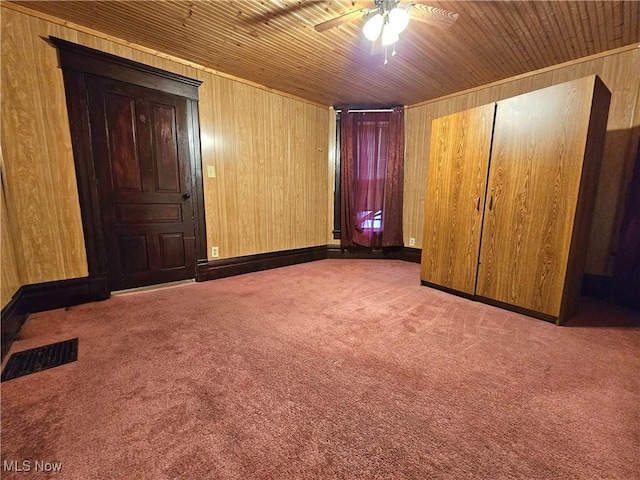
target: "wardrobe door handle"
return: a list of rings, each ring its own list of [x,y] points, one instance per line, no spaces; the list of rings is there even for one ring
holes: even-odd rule
[[[477,197],[476,207],[476,211],[479,212],[480,210],[480,202],[481,198],[479,197]]]
[[[491,212],[493,209],[493,196],[490,196],[489,209]]]

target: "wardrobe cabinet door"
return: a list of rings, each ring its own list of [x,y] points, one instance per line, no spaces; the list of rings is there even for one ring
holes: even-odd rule
[[[488,184],[476,294],[480,296],[554,316],[559,316],[577,200],[580,186],[585,145],[590,115],[593,79],[558,85],[498,102]]]
[[[428,168],[421,269],[421,280],[469,294],[474,294],[485,191],[495,105],[490,104],[433,120]]]

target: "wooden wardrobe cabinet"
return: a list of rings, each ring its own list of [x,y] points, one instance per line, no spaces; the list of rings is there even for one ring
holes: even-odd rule
[[[576,312],[589,237],[591,218],[604,142],[611,93],[596,75],[539,90],[433,120],[428,170],[421,268],[421,283],[560,323]]]

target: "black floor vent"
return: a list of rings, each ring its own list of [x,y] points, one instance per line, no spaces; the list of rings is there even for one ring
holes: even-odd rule
[[[78,338],[40,347],[15,353],[11,355],[2,373],[1,378],[2,382],[55,367],[70,363],[77,360],[78,348]]]

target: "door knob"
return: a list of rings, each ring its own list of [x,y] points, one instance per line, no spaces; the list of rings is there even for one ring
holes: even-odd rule
[[[191,194],[187,192],[182,195],[182,198],[186,200],[190,198]]]

